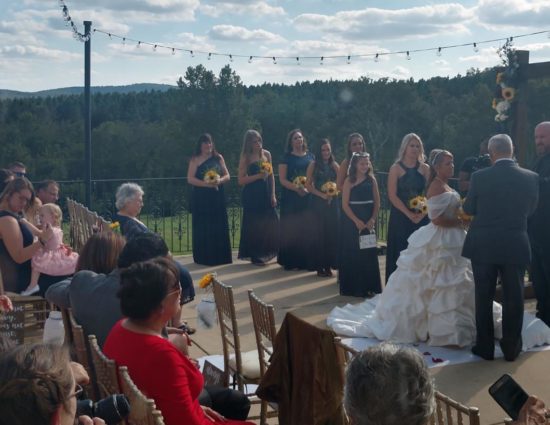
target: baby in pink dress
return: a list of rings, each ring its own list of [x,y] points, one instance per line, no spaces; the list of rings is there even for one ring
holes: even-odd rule
[[[40,222],[43,227],[49,224],[53,231],[53,237],[44,244],[31,259],[32,268],[31,281],[29,286],[26,290],[22,292],[22,295],[31,295],[39,291],[38,282],[41,273],[53,276],[64,276],[74,274],[78,258],[78,254],[74,252],[67,246],[63,244],[63,232],[61,228],[62,212],[57,204],[49,203],[42,206],[39,210],[39,214]]]

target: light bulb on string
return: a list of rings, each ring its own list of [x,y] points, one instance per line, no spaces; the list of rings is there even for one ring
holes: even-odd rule
[[[437,56],[440,57],[441,57],[442,53],[442,48],[440,47],[438,47],[438,49],[436,53]]]
[[[374,60],[374,62],[377,62],[377,64],[380,60],[379,53],[376,53]]]
[[[473,44],[473,48],[474,52],[478,53],[479,51],[479,46],[478,48],[477,43],[474,42]]]
[[[233,58],[231,53],[229,56],[230,63],[231,62],[233,62]]]
[[[250,56],[248,60],[248,63],[252,63],[253,56]]]
[[[348,55],[347,58],[347,62],[346,60],[347,64],[349,64],[351,63],[351,55]]]
[[[300,61],[299,57],[296,57],[297,65],[300,65]]]
[[[172,48],[172,55],[175,55],[175,48]]]
[[[136,48],[140,48],[141,44],[141,40],[140,42],[139,40],[136,46]]]
[[[157,45],[156,43],[153,47],[153,51],[155,51],[156,53],[157,49]]]
[[[193,59],[195,56],[194,51],[192,50],[190,50],[190,54]]]
[[[320,65],[323,65],[324,63],[324,59],[323,55],[320,59]]]
[[[112,40],[112,36],[111,33],[108,33],[109,38]]]
[[[410,55],[410,53],[408,50],[406,53],[406,58],[407,60],[411,60],[412,59]]]
[[[273,61],[273,64],[276,65],[277,63],[276,57],[272,57]]]
[[[127,38],[123,37],[122,42],[123,45],[126,45],[126,39]]]
[[[211,60],[212,54],[213,53],[208,53],[208,55],[207,59],[210,60]]]

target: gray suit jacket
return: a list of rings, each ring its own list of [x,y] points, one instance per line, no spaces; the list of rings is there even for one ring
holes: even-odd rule
[[[62,308],[71,308],[76,321],[82,326],[86,335],[91,334],[96,335],[99,345],[102,347],[110,331],[116,322],[123,317],[120,308],[120,300],[116,295],[120,285],[120,272],[116,269],[108,275],[95,273],[91,271],[80,271],[73,276],[72,281],[66,280],[51,286],[46,293],[46,299]]]
[[[538,174],[521,168],[514,162],[510,160],[504,160],[496,163],[491,167],[473,173],[471,178],[469,191],[464,206],[464,211],[474,216],[464,243],[462,255],[478,263],[493,264],[508,264],[527,265],[530,261],[531,252],[527,230],[527,219],[535,210],[538,200]]]

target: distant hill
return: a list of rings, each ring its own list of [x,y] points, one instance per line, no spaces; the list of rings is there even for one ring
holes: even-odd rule
[[[83,93],[84,87],[67,87],[65,88],[61,88],[31,92],[26,92],[10,90],[0,89],[0,99],[40,97],[70,95],[78,95]],[[167,85],[168,84],[140,83],[141,84],[136,84],[121,86],[92,86],[91,90],[92,94],[97,93],[124,93],[150,91],[157,91],[164,92],[171,89],[177,88],[177,86]]]

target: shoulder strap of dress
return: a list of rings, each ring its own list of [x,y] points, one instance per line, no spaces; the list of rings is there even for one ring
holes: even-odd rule
[[[12,213],[4,210],[0,211],[0,217],[9,216],[14,218],[18,221],[19,221],[18,217]]]
[[[407,172],[408,168],[406,167],[405,166],[402,162],[403,161],[399,161],[397,164],[403,169],[403,171]]]

